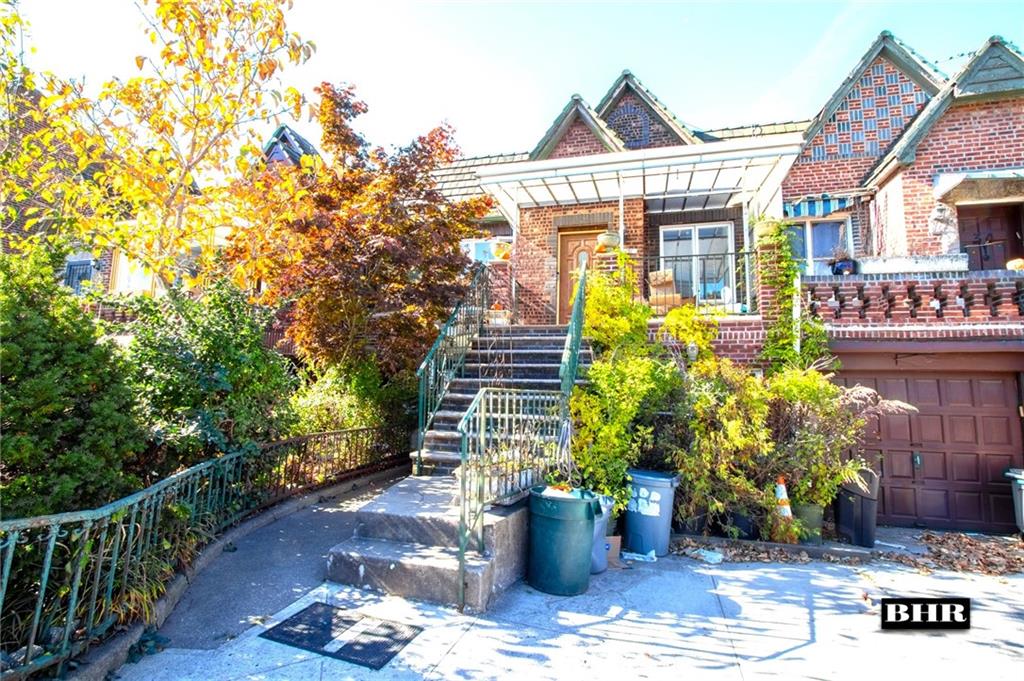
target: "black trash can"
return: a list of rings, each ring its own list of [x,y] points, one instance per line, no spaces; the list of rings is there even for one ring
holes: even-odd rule
[[[528,561],[527,581],[534,589],[554,595],[570,596],[584,593],[589,586],[595,519],[601,517],[602,511],[598,498],[591,491],[575,490],[568,492],[556,491],[544,486],[531,488],[530,505],[529,555]]]
[[[846,538],[855,545],[873,548],[875,541],[879,487],[879,476],[873,470],[865,469],[860,472],[866,490],[853,483],[847,483],[841,486],[836,502],[836,529],[838,534]]]

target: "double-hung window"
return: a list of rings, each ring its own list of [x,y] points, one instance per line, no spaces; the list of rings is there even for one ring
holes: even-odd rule
[[[853,248],[849,221],[845,218],[824,218],[816,219],[812,218],[804,220],[790,220],[789,237],[794,254],[802,263],[804,273],[810,275],[831,275],[829,261],[833,260],[840,249],[851,255]]]

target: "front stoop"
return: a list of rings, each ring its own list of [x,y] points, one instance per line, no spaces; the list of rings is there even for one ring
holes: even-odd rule
[[[459,562],[458,558],[459,508],[454,502],[458,484],[452,476],[411,476],[398,482],[357,512],[355,535],[332,548],[328,556],[326,580],[376,590],[396,595],[448,605],[458,605]],[[466,589],[466,609],[473,612],[484,612],[498,595],[525,575],[528,534],[528,510],[524,500],[512,506],[493,508],[485,514],[483,555],[473,551],[467,552]]]

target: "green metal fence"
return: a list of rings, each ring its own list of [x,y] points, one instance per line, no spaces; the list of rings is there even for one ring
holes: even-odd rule
[[[0,522],[0,651],[3,655],[1,679],[19,678],[66,661],[111,633],[117,625],[151,619],[153,604],[175,572],[188,565],[202,547],[220,531],[245,516],[296,493],[401,462],[405,434],[382,428],[367,428],[302,436],[236,452],[191,467],[135,494],[97,509]]]
[[[479,391],[460,421],[461,449],[459,476],[460,512],[459,548],[460,575],[458,599],[460,610],[465,606],[466,559],[468,551],[484,552],[484,515],[489,505],[513,502],[527,494],[532,486],[543,483],[546,475],[553,470],[570,471],[572,465],[570,447],[572,425],[569,410],[569,399],[577,378],[586,294],[587,262],[583,259],[578,271],[575,295],[559,372],[561,380],[560,390],[519,390],[496,387],[485,387]]]
[[[583,259],[578,271],[575,296],[568,324],[566,340],[560,367],[559,375],[561,382],[561,391],[564,398],[564,406],[568,408],[568,400],[576,380],[578,371],[579,357],[582,340],[586,292],[587,270],[586,254],[582,254]]]
[[[422,465],[422,452],[425,435],[447,392],[450,383],[462,370],[466,356],[474,340],[481,330],[490,298],[488,267],[481,265],[475,272],[465,298],[457,304],[416,373],[419,383],[418,408],[418,425],[419,431],[417,465],[418,474]]]

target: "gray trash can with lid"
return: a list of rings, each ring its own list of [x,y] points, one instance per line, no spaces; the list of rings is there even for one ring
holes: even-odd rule
[[[608,569],[608,553],[609,547],[606,537],[614,501],[611,497],[604,495],[597,496],[601,509],[602,515],[595,518],[591,559],[591,574],[599,574]]]
[[[656,556],[668,555],[671,533],[671,522],[673,517],[675,489],[679,483],[677,474],[655,471],[630,469],[628,472],[631,477],[631,497],[626,510],[624,543],[627,550],[634,553],[647,554],[653,550]]]

